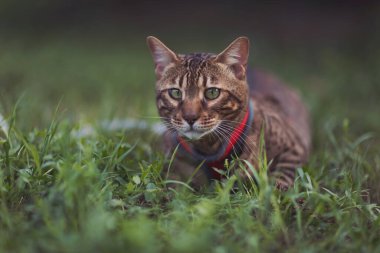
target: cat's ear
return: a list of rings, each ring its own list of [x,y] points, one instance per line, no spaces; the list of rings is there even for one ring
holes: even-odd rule
[[[162,75],[164,70],[169,64],[178,62],[178,56],[171,50],[158,39],[152,36],[148,36],[147,39],[147,43],[152,55],[153,59],[155,63],[155,71],[158,79],[160,79]]]
[[[249,54],[249,39],[246,37],[239,37],[230,44],[224,51],[217,55],[215,61],[228,65],[238,79],[244,79],[245,77]]]

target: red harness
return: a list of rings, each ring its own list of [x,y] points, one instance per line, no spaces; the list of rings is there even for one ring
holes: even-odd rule
[[[251,101],[248,109],[242,121],[234,130],[231,134],[230,138],[228,140],[227,145],[221,148],[224,148],[224,152],[220,151],[221,155],[212,159],[207,159],[207,157],[203,158],[199,158],[199,156],[193,148],[182,138],[178,135],[177,139],[181,147],[186,151],[199,160],[205,161],[205,165],[209,168],[207,172],[209,173],[211,178],[219,180],[222,179],[222,175],[213,169],[211,168],[216,168],[220,170],[224,170],[224,163],[227,158],[230,158],[234,150],[236,150],[235,145],[246,136],[242,133],[246,132],[252,122],[253,118],[253,107]],[[242,145],[241,143],[239,147]]]

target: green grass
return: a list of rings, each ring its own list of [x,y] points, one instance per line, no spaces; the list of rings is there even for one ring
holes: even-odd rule
[[[168,189],[166,179],[160,173],[166,161],[155,145],[159,137],[147,132],[136,131],[120,132],[97,131],[94,136],[76,138],[72,133],[85,122],[96,126],[99,121],[115,117],[151,117],[156,115],[154,101],[152,64],[144,42],[144,37],[95,40],[91,37],[76,39],[66,34],[56,37],[4,40],[0,49],[0,104],[11,125],[8,135],[0,132],[0,252],[279,252],[380,252],[380,174],[378,101],[379,97],[378,74],[379,58],[374,56],[358,65],[362,57],[342,48],[319,48],[314,54],[314,62],[309,62],[306,51],[290,49],[286,51],[276,50],[274,45],[258,41],[254,63],[273,70],[294,86],[300,88],[312,112],[314,136],[314,150],[309,164],[298,171],[295,186],[286,192],[278,192],[265,174],[265,167],[256,175],[257,187],[253,185],[231,189],[238,179],[232,175],[226,180],[196,192],[186,187]],[[191,45],[179,45],[174,49],[191,49]],[[221,49],[225,45],[215,43]]]

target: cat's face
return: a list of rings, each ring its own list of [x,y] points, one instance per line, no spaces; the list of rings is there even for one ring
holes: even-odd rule
[[[151,50],[156,66],[156,73],[157,81],[156,83],[157,105],[159,113],[168,128],[177,132],[182,136],[192,139],[199,139],[213,132],[222,127],[226,130],[231,129],[237,124],[242,114],[246,110],[248,101],[248,89],[246,81],[245,72],[248,55],[248,39],[244,38],[240,38],[236,40],[225,50],[220,55],[206,54],[198,54],[178,55],[173,52],[157,39],[153,37],[148,37],[148,44]]]

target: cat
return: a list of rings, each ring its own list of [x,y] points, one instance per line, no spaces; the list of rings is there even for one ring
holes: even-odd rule
[[[279,80],[263,71],[252,70],[247,67],[250,43],[248,37],[240,37],[235,40],[224,50],[220,54],[204,53],[176,54],[159,40],[152,36],[148,36],[147,42],[155,64],[156,88],[156,102],[159,115],[168,130],[163,134],[165,151],[169,155],[176,151],[170,170],[170,176],[175,179],[185,181],[192,177],[192,184],[199,187],[206,185],[212,180],[220,180],[223,176],[215,169],[224,170],[225,160],[237,158],[248,161],[256,170],[259,166],[260,146],[260,134],[264,134],[264,144],[268,165],[268,172],[275,180],[277,187],[286,189],[294,184],[295,170],[304,165],[308,161],[311,145],[309,114],[307,109],[296,92],[283,84]],[[242,168],[236,167],[236,173],[244,179],[247,175]]]

